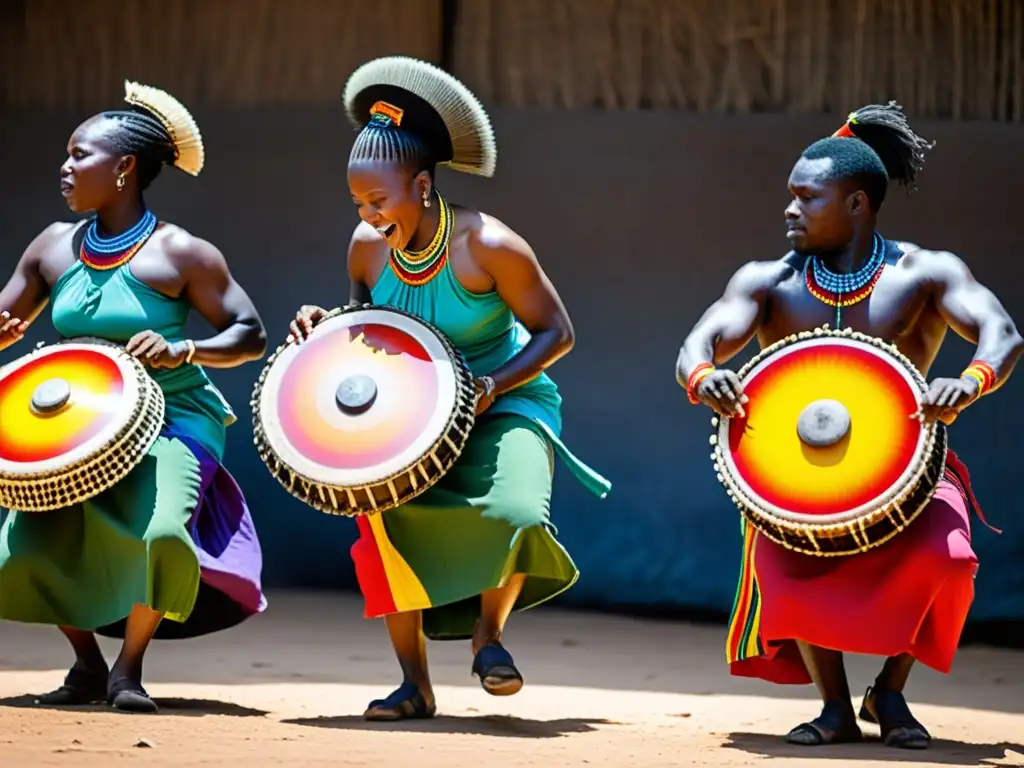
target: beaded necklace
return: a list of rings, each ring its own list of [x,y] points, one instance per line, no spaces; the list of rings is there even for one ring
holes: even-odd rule
[[[885,264],[885,242],[881,236],[874,233],[872,254],[865,264],[855,273],[841,274],[830,271],[816,254],[808,259],[805,266],[805,280],[808,290],[816,299],[835,308],[835,330],[840,328],[842,308],[856,304],[869,296],[884,270]]]
[[[94,218],[87,229],[80,250],[80,259],[90,268],[103,271],[114,269],[123,265],[130,261],[155,230],[157,223],[157,217],[147,209],[141,219],[129,229],[122,233],[108,238],[102,237],[98,231],[98,217]]]
[[[448,247],[454,227],[454,216],[446,200],[438,192],[439,212],[439,220],[438,227],[432,240],[422,251],[403,251],[392,248],[389,255],[390,264],[397,277],[406,284],[416,286],[424,285],[440,273],[448,259]]]

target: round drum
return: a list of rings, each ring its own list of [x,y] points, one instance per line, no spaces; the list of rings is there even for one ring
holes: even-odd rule
[[[792,550],[816,556],[835,556],[864,552],[887,541],[910,524],[929,501],[944,472],[947,441],[945,425],[916,418],[927,384],[910,360],[886,342],[851,331],[830,331],[826,327],[788,337],[763,350],[738,372],[748,400],[745,418],[713,418],[713,460],[718,477],[747,520],[768,538]]]
[[[474,423],[475,391],[472,376],[464,358],[441,332],[411,314],[392,308],[363,305],[334,310],[301,344],[285,343],[270,357],[253,391],[252,406],[255,441],[260,457],[277,480],[293,495],[320,512],[350,516],[386,511],[413,498],[435,484],[460,456]]]
[[[137,466],[158,437],[163,425],[165,405],[162,391],[141,363],[119,346],[99,339],[84,338],[39,348],[0,369],[0,507],[27,512],[38,512],[63,508],[91,498],[115,485]]]

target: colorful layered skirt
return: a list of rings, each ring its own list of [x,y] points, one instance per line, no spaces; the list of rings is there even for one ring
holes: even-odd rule
[[[946,472],[929,504],[908,528],[884,544],[865,553],[833,558],[821,558],[790,551],[746,527],[744,556],[737,596],[727,642],[727,657],[732,675],[759,678],[780,684],[806,684],[812,681],[794,640],[842,652],[890,657],[906,653],[941,673],[949,673],[973,599],[978,560],[972,548],[969,503],[981,514],[972,492],[966,467],[949,451]]]
[[[476,424],[460,458],[435,486],[399,508],[358,518],[360,536],[351,551],[368,618],[415,610],[423,610],[424,634],[433,639],[462,639],[470,637],[480,612],[480,593],[504,586],[514,574],[527,576],[515,608],[520,611],[537,605],[572,587],[579,573],[567,551],[559,543],[549,517],[555,452],[543,429],[529,418],[514,414],[483,415]]]
[[[43,513],[7,512],[0,534],[0,619],[75,627],[113,637],[123,637],[125,618],[137,603],[166,614],[154,637],[164,639],[194,637],[228,628],[265,609],[267,603],[261,587],[262,552],[245,497],[228,471],[197,442],[169,427],[165,429],[142,462],[116,486],[89,500],[64,509]]]

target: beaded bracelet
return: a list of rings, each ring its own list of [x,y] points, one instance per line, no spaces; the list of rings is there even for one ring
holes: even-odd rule
[[[482,397],[486,398],[490,398],[496,388],[496,384],[493,378],[489,376],[482,376],[477,378],[477,382],[480,387]]]
[[[708,376],[715,372],[715,366],[708,362],[701,362],[691,372],[688,378],[686,388],[689,401],[693,404],[699,404],[700,400],[696,396],[696,390],[700,383]]]
[[[978,384],[978,391],[973,399],[978,399],[992,389],[996,381],[996,373],[992,366],[982,361],[973,361],[961,374],[961,378],[967,377],[975,380]]]

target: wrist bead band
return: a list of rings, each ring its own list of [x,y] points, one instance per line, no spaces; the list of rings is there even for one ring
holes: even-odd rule
[[[991,365],[982,361],[973,361],[961,374],[961,378],[966,377],[972,378],[978,383],[979,387],[977,394],[974,399],[978,399],[992,389],[996,381],[996,374]]]
[[[496,388],[496,384],[492,377],[488,376],[483,376],[478,378],[478,381],[482,387],[482,394],[485,398],[490,397]]]
[[[710,375],[715,371],[715,367],[710,363],[706,362],[702,362],[695,367],[688,377],[686,388],[689,401],[693,404],[697,404],[701,401],[696,396],[696,390],[703,379]]]

